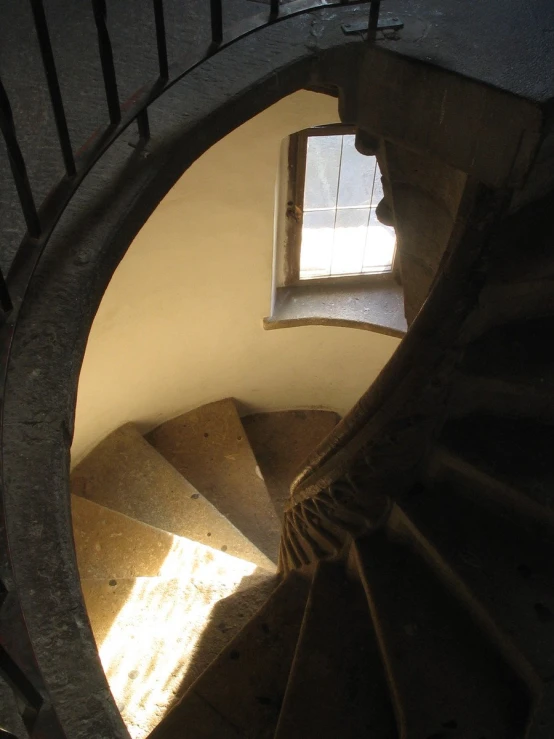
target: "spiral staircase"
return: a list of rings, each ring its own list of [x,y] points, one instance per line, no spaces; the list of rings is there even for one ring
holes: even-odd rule
[[[191,691],[196,678],[260,608],[278,586],[277,564],[281,515],[295,468],[338,422],[335,414],[323,411],[293,411],[256,414],[240,418],[234,400],[226,399],[200,407],[163,424],[144,438],[131,423],[107,436],[73,471],[71,480],[73,525],[78,564],[87,611],[110,687],[132,736],[146,737],[176,700]],[[209,730],[218,733],[217,724]]]
[[[100,661],[90,622],[100,642],[121,581],[183,578],[198,590],[191,562],[211,562],[222,574],[222,603],[233,586],[248,606],[230,628],[199,649],[180,691],[171,687],[151,739],[238,737],[374,737],[378,739],[550,739],[554,732],[554,582],[552,542],[553,354],[549,339],[554,317],[552,128],[553,10],[547,2],[521,9],[517,2],[478,4],[390,1],[391,20],[379,15],[379,3],[351,3],[270,2],[267,9],[227,32],[220,2],[211,2],[209,44],[177,66],[168,65],[162,1],[153,2],[160,77],[120,105],[105,2],[93,2],[109,120],[76,155],[71,146],[44,8],[39,0],[31,4],[66,173],[37,209],[9,97],[0,86],[0,123],[27,232],[13,255],[2,254],[8,277],[1,280],[2,504],[0,523],[0,736],[35,739],[129,736]],[[192,465],[223,423],[193,435],[184,419],[170,421],[144,439],[130,426],[117,431],[75,470],[71,506],[69,460],[78,373],[92,319],[110,277],[138,229],[185,168],[218,139],[272,102],[301,87],[337,94],[342,120],[356,124],[358,150],[377,155],[384,178],[385,207],[395,222],[409,331],[388,365],[352,410],[309,453],[285,500],[281,535],[269,490],[282,502],[284,479],[264,465],[262,445],[255,452],[255,423],[235,418],[249,460],[227,496],[229,479],[217,464]],[[168,602],[193,603],[166,582],[159,591]],[[163,478],[170,497],[150,495]],[[155,551],[175,552],[165,569]],[[19,222],[16,218],[5,229],[8,243]],[[133,478],[141,458],[150,472]],[[126,677],[140,683],[139,668]],[[139,598],[137,619],[146,612]]]

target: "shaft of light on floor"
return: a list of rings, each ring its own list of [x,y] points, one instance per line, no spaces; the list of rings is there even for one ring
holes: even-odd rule
[[[186,539],[175,537],[175,541],[160,570],[160,577],[144,577],[131,581],[120,580],[106,592],[103,604],[95,606],[110,619],[115,607],[119,609],[108,630],[91,612],[91,620],[99,648],[100,658],[113,694],[133,739],[143,739],[161,719],[173,701],[194,658],[196,648],[210,619],[213,608],[220,600],[233,594],[239,587],[243,579],[255,573],[257,569],[255,565]],[[133,583],[130,592],[125,586]]]

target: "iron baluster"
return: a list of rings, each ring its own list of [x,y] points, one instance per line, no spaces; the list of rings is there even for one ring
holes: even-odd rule
[[[41,231],[40,224],[24,160],[17,138],[10,102],[4,87],[0,79],[0,128],[5,141],[11,169],[29,235],[33,238],[39,238]]]
[[[165,27],[163,0],[153,0],[155,21],[157,45],[160,76],[161,80],[167,80],[169,75],[166,34]]]
[[[145,107],[137,116],[137,124],[139,132],[139,136],[141,141],[147,141],[150,137],[150,126],[149,122],[148,111]]]
[[[222,0],[210,0],[211,25],[212,43],[213,46],[220,46],[223,40],[223,19]]]
[[[31,0],[31,4],[37,36],[46,77],[56,125],[59,140],[65,167],[68,176],[72,176],[76,173],[75,162],[59,82],[46,17],[42,0]]]
[[[280,10],[280,0],[271,0],[270,5],[270,20],[274,20],[274,19],[278,18]]]
[[[381,0],[371,0],[370,6],[369,23],[368,41],[373,41],[375,40],[379,22],[380,8]]]
[[[107,25],[107,9],[105,0],[92,0],[94,16],[97,29],[99,49],[110,121],[113,125],[119,123],[121,119],[121,115],[112,46]]]
[[[6,313],[10,312],[12,310],[13,306],[7,285],[5,279],[1,270],[0,271],[0,305],[3,311]],[[2,602],[5,591],[2,590],[0,582],[0,607]]]

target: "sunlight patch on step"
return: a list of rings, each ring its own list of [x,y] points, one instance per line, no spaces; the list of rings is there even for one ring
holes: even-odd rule
[[[160,570],[160,577],[144,577],[131,580],[111,580],[109,584],[89,581],[84,589],[92,625],[99,648],[100,657],[112,692],[133,739],[144,739],[163,717],[175,698],[191,664],[215,605],[238,590],[243,579],[255,573],[256,565],[179,537],[175,541]],[[102,618],[111,618],[117,608],[117,614],[108,628],[102,628]]]

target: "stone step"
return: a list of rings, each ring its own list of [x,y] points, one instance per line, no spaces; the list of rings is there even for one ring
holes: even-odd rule
[[[377,643],[363,589],[359,581],[347,578],[344,563],[327,563],[319,562],[312,586],[276,732],[275,739],[303,739],[310,737],[333,739],[340,737],[396,737],[396,725]],[[343,622],[348,613],[347,627]]]
[[[549,498],[542,495],[536,495],[533,488],[517,487],[517,482],[498,478],[491,472],[459,456],[443,447],[436,447],[430,455],[425,474],[425,481],[430,487],[438,484],[472,500],[482,506],[500,513],[513,519],[526,520],[546,530],[554,531],[554,509]]]
[[[73,534],[81,579],[99,579],[147,577],[179,577],[187,566],[187,558],[204,547],[207,556],[218,556],[221,547],[207,547],[191,540],[148,525],[88,500],[72,495]],[[269,572],[274,570],[274,564],[247,541],[240,551],[227,551],[229,555],[239,558]]]
[[[533,205],[534,215],[506,219],[504,227],[494,240],[489,258],[489,266],[486,285],[481,294],[478,307],[469,320],[465,331],[470,335],[478,335],[492,327],[511,321],[554,314],[554,253],[552,249],[553,222],[549,200],[545,199]]]
[[[509,323],[490,330],[466,348],[459,374],[453,380],[453,390],[450,405],[451,415],[459,416],[478,411],[488,412],[497,416],[532,417],[548,421],[553,417],[554,409],[553,393],[554,347],[547,338],[554,332],[554,317],[542,317]]]
[[[365,589],[387,676],[398,724],[398,736],[427,738],[453,735],[487,737],[509,736],[523,730],[518,709],[525,699],[518,677],[472,619],[473,615],[459,604],[411,542],[386,531],[380,531],[374,535],[358,540],[355,545],[360,575]]]
[[[469,414],[480,413],[509,418],[525,418],[548,421],[554,417],[554,383],[550,376],[540,374],[523,378],[476,376],[459,374],[455,379],[449,401],[448,415],[452,418],[460,418]]]
[[[531,320],[554,316],[554,277],[544,276],[542,280],[502,284],[493,283],[487,284],[481,293],[477,307],[469,316],[464,326],[463,333],[467,340],[482,336],[486,332],[497,327],[516,321]]]
[[[450,480],[451,485],[456,481],[456,488],[467,488],[469,494],[476,485],[483,489],[489,488],[496,497],[503,487],[511,500],[521,500],[514,510],[538,506],[543,510],[542,515],[551,518],[554,511],[554,459],[552,453],[554,446],[554,426],[550,423],[543,423],[534,419],[501,417],[484,413],[476,413],[449,421],[444,427],[435,452],[431,455],[427,476]]]
[[[290,574],[278,587],[256,615],[216,659],[191,687],[182,700],[155,729],[150,739],[182,739],[184,726],[203,726],[198,736],[213,739],[217,737],[272,739],[284,696],[310,586],[310,578],[295,572]]]
[[[317,410],[292,410],[274,412],[258,413],[245,416],[241,419],[276,510],[282,520],[284,506],[289,497],[291,484],[306,458],[323,440],[332,430],[340,419],[339,415],[333,412]]]
[[[280,537],[280,524],[267,489],[233,399],[227,398],[198,408],[166,422],[147,435],[147,440],[228,519],[251,541],[273,561],[277,562]]]
[[[156,577],[82,581],[82,587],[90,621],[110,688],[133,739],[146,738],[172,705],[178,700],[225,646],[258,611],[278,584],[276,575],[256,574],[253,565],[196,544],[196,548],[184,561],[180,578]]]
[[[163,543],[159,531],[155,533],[131,526],[130,519],[228,553],[253,562],[268,569],[274,569],[274,565],[145,440],[131,423],[113,432],[103,441],[76,467],[71,476],[71,488],[74,496],[86,499],[124,515],[127,519],[109,517],[108,513],[82,505],[77,509],[82,548],[87,549],[99,543],[100,547],[107,546],[108,539],[114,536],[121,526],[121,534],[130,538],[143,536],[156,539],[156,552],[168,546],[169,539]],[[112,542],[109,548],[113,560],[117,555]],[[130,566],[130,541],[125,546]],[[86,545],[83,540],[85,530],[89,531]]]
[[[397,515],[396,531],[412,550],[420,551],[429,568],[458,602],[460,611],[465,610],[479,626],[490,646],[503,656],[505,676],[520,695],[513,699],[512,731],[518,736],[516,720],[522,736],[540,736],[525,729],[533,704],[548,685],[554,672],[554,599],[551,591],[554,578],[554,548],[552,532],[526,517],[509,515],[498,506],[482,506],[477,495],[471,496],[456,488],[439,480],[432,485],[421,486],[401,502],[402,513]],[[501,736],[510,732],[489,730],[484,732],[485,736]],[[443,680],[454,683],[447,675],[443,672]],[[494,710],[494,703],[491,699],[489,710]],[[473,676],[482,672],[474,668]]]

